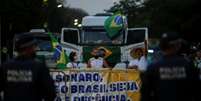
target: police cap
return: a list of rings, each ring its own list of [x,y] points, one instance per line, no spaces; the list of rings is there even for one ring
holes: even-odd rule
[[[175,45],[179,44],[179,43],[181,39],[180,35],[178,33],[174,32],[166,32],[168,33],[163,33],[160,40],[160,44],[159,45],[162,50],[169,48]]]

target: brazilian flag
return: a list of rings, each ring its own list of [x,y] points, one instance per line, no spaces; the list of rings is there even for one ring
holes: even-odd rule
[[[57,49],[56,49],[54,54],[59,54],[59,57],[57,57],[57,62],[56,60],[57,65],[56,66],[60,69],[65,69],[66,67],[66,65],[68,61],[68,56],[67,56],[65,51],[63,50],[65,49],[59,48],[61,49],[60,51],[58,47]],[[57,46],[60,47],[60,45]]]
[[[53,33],[48,32],[50,33],[48,33],[51,39],[51,41],[52,47],[54,51],[53,58],[52,59],[56,61],[57,65],[56,64],[57,68],[64,69],[66,68],[66,65],[68,61],[68,55],[67,57],[66,53],[62,47],[59,43],[57,39],[51,34]]]
[[[59,45],[59,43],[57,39],[53,36],[51,32],[48,32],[48,34],[51,40],[52,51],[54,51],[57,45]]]
[[[123,26],[123,16],[120,14],[114,14],[114,15],[105,20],[104,24],[104,28],[105,28],[107,33],[110,38],[110,39],[114,39],[116,37],[121,33],[118,33],[122,30]]]

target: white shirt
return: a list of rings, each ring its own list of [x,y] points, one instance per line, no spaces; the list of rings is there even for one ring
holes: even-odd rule
[[[103,60],[104,62],[103,58],[99,57],[98,59],[92,58],[90,58],[90,61],[89,59],[91,67],[94,68],[98,69],[99,67],[99,69],[103,67]]]
[[[67,65],[67,67],[72,68],[77,68],[78,67],[77,63],[73,62],[69,62]]]
[[[82,69],[87,68],[87,64],[85,63],[79,63],[78,66],[81,70]]]
[[[201,59],[196,58],[195,62],[197,67],[201,69]]]
[[[145,57],[146,56],[142,56],[138,61],[138,59],[134,59],[130,61],[128,66],[131,67],[129,66],[134,66],[135,65],[139,67],[137,68],[141,71],[146,71],[147,67],[147,63],[148,65],[147,60]]]

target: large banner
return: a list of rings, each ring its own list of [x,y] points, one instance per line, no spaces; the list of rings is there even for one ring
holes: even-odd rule
[[[139,71],[133,70],[127,69],[129,70],[69,70],[57,71],[53,70],[52,69],[51,74],[55,82],[56,89],[57,93],[57,96],[56,101],[140,101],[140,86],[141,84],[140,75]]]

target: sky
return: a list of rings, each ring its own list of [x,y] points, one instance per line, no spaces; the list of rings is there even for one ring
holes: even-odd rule
[[[87,12],[90,14],[88,15],[93,15],[97,13],[103,13],[104,11],[104,9],[109,9],[112,5],[113,7],[113,3],[116,2],[117,2],[120,0],[66,0],[66,5],[73,8],[81,8]]]

